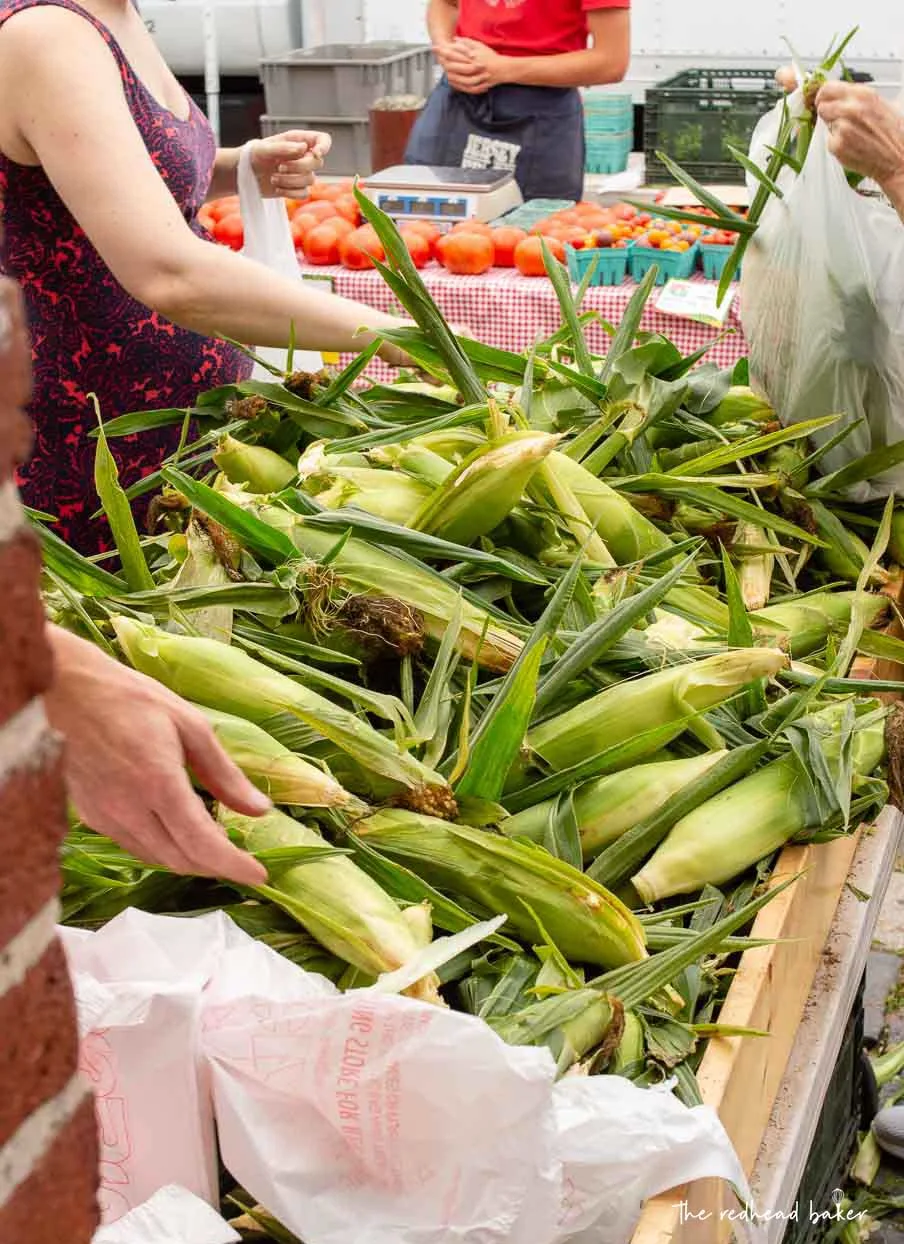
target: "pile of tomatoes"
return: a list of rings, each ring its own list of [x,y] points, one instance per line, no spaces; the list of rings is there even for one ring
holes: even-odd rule
[[[527,277],[546,277],[543,249],[544,240],[555,258],[564,263],[567,248],[625,248],[631,243],[665,251],[686,251],[697,242],[733,245],[735,234],[667,221],[625,203],[609,207],[583,201],[571,209],[555,212],[528,231],[512,226],[491,226],[476,220],[462,221],[444,233],[435,223],[419,220],[403,221],[398,226],[415,266],[422,268],[435,261],[456,275],[481,275],[494,267],[515,269]],[[364,270],[387,258],[374,228],[363,222],[351,181],[333,183],[315,182],[304,198],[285,201],[295,248],[308,264],[316,266],[342,265],[349,270]],[[237,195],[206,204],[199,213],[199,223],[220,243],[239,251],[245,240]]]

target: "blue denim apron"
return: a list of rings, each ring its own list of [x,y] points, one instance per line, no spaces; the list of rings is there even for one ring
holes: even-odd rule
[[[405,164],[446,167],[493,168],[514,172],[525,201],[541,198],[579,201],[583,196],[585,149],[582,104],[578,90],[512,85],[499,86],[477,96],[454,91],[444,78],[434,91],[412,133],[405,156]]]

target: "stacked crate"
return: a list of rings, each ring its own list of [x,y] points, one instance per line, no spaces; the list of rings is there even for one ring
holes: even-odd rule
[[[627,167],[634,143],[634,112],[632,95],[626,94],[617,94],[604,90],[590,90],[583,94],[586,152],[585,171],[594,174],[612,174],[623,172]]]
[[[333,143],[326,172],[340,176],[368,175],[371,171],[369,112],[377,101],[388,96],[429,96],[435,81],[435,69],[431,46],[394,43],[337,44],[301,49],[261,62],[261,75],[265,93],[266,113],[260,120],[263,136],[291,129],[313,129],[331,133]]]

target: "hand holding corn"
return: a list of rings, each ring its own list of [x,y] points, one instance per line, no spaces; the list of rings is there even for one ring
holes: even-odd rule
[[[176,873],[221,877],[245,885],[263,884],[267,871],[252,857],[233,846],[193,790],[186,771],[187,765],[210,793],[230,807],[249,816],[261,816],[271,808],[270,799],[256,789],[224,752],[205,716],[157,682],[111,660],[95,646],[53,626],[48,630],[56,665],[56,681],[45,702],[50,723],[66,738],[65,775],[70,799],[83,820],[146,862],[163,865]]]

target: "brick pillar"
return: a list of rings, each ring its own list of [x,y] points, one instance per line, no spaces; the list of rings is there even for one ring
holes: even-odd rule
[[[36,541],[26,527],[13,480],[14,467],[25,458],[29,445],[28,423],[22,411],[30,385],[28,345],[17,290],[7,281],[0,282],[0,1243],[5,1244],[89,1244],[96,1226],[97,1145],[93,1102],[77,1071],[78,1053],[74,1006],[64,955],[54,933],[58,915],[58,849],[66,828],[59,739],[48,728],[41,699],[52,673],[38,592],[40,557]]]

